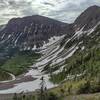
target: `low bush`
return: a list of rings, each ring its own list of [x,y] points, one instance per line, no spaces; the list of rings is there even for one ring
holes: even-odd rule
[[[95,82],[87,81],[79,85],[77,92],[79,94],[84,94],[85,92],[85,94],[89,93],[93,93],[100,92],[100,84],[98,82],[94,81]]]

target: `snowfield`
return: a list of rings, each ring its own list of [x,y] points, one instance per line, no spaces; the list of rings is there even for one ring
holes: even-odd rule
[[[47,88],[51,88],[55,86],[58,86],[56,85],[55,85],[49,81],[49,75],[40,75],[42,74],[37,70],[29,70],[28,74],[27,72],[25,76],[30,75],[31,75],[35,78],[38,78],[36,80],[29,82],[25,82],[17,84],[15,84],[14,88],[13,88],[6,90],[2,90],[1,89],[0,94],[15,93],[28,92],[35,91],[36,89],[40,89],[40,86],[41,80],[40,80],[42,76],[44,76],[44,78]]]

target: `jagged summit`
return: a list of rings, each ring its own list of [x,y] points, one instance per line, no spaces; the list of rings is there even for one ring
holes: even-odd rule
[[[76,28],[80,28],[79,29],[83,27],[84,25],[84,30],[87,30],[94,27],[100,20],[100,7],[95,5],[93,6],[92,6],[88,8],[78,17],[77,18],[74,23],[74,26],[75,24]]]

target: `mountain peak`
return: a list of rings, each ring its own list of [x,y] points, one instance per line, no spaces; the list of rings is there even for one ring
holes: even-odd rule
[[[100,8],[99,6],[95,5],[89,7],[86,9],[96,9]]]
[[[83,26],[85,31],[86,30],[87,30],[94,27],[100,20],[100,7],[96,5],[94,5],[88,8],[75,20],[74,25],[77,26],[78,29],[82,28]]]

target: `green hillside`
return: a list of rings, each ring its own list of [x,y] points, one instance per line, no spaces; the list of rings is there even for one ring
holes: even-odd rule
[[[16,76],[21,74],[27,71],[31,65],[33,65],[35,62],[41,55],[37,53],[35,53],[31,51],[21,51],[23,52],[19,52],[6,61],[2,66],[0,66],[2,69],[15,75],[16,75]]]

